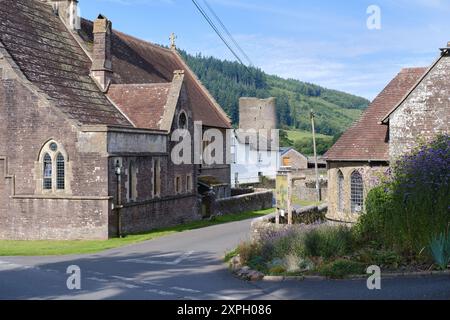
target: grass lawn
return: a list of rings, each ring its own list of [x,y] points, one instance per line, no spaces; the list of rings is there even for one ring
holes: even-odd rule
[[[288,130],[290,131],[286,131],[290,140],[295,142],[295,141],[299,140],[308,139],[312,139],[312,133],[307,131],[295,130]],[[331,140],[334,137],[330,136],[321,134],[316,134],[316,138],[322,138]]]
[[[198,229],[210,226],[249,219],[260,217],[272,213],[275,209],[268,209],[266,210],[256,211],[218,217],[211,220],[205,220],[188,223],[174,227],[156,230],[144,234],[130,235],[120,239],[116,238],[108,240],[78,241],[16,241],[0,240],[0,256],[41,256],[58,255],[81,254],[95,253],[109,249],[120,247],[169,235],[190,230]]]
[[[303,206],[301,207],[314,206],[319,206],[323,203],[322,202],[306,201],[301,200],[297,197],[296,196],[292,196],[292,203],[296,205]]]

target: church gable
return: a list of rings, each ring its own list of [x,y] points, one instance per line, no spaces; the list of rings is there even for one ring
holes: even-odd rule
[[[437,134],[450,132],[450,120],[449,118],[450,102],[448,98],[450,95],[450,79],[448,76],[450,73],[450,57],[448,53],[443,53],[443,55],[421,80],[411,91],[408,95],[389,116],[388,120],[390,140],[389,147],[391,159],[396,159],[402,154],[411,150],[418,143],[418,139],[433,139]]]

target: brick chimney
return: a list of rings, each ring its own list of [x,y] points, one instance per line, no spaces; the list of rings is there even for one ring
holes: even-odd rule
[[[97,82],[104,91],[106,91],[111,81],[113,72],[112,71],[111,36],[112,38],[112,23],[107,18],[100,14],[94,22],[93,32],[94,36],[93,54],[92,55],[93,62],[91,70],[91,75]]]

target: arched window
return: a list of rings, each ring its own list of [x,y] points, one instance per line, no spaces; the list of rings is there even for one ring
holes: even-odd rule
[[[38,191],[46,193],[56,192],[61,193],[70,192],[70,184],[66,184],[67,180],[66,174],[70,168],[68,155],[62,145],[50,139],[42,148],[39,155],[39,164],[40,170],[39,178],[41,182]]]
[[[187,129],[188,120],[187,117],[186,113],[183,111],[182,111],[179,116],[178,121],[178,128],[181,129]]]
[[[44,156],[43,161],[43,189],[46,190],[51,190],[52,188],[52,160],[49,154],[47,152]]]
[[[337,195],[338,203],[338,210],[339,212],[343,212],[344,210],[344,177],[341,171],[339,169],[337,177],[337,189],[338,197]]]
[[[57,163],[56,161],[57,166],[56,171],[57,169],[57,178],[56,176],[57,188],[59,190],[64,190],[65,188],[65,161],[64,157],[60,152],[57,157]]]
[[[356,171],[354,171],[351,176],[351,212],[354,213],[359,213],[363,211],[364,200],[363,196],[364,197],[363,193],[364,193],[363,181],[362,177],[360,173]]]

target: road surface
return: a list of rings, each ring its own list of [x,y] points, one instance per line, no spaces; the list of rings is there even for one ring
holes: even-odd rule
[[[450,299],[450,276],[389,279],[382,280],[382,289],[378,291],[367,290],[366,280],[324,281],[246,282],[232,276],[223,262],[224,254],[249,237],[250,221],[242,221],[176,234],[146,242],[91,255],[55,257],[0,257],[0,299],[93,299],[218,300],[317,299]],[[77,265],[81,271],[81,290],[69,290],[67,286],[67,267]]]

